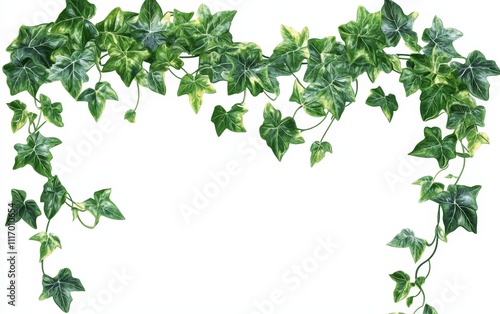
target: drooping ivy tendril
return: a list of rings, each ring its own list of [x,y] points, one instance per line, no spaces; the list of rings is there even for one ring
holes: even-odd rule
[[[119,8],[112,10],[103,21],[94,24],[91,20],[96,12],[96,6],[85,0],[66,0],[66,7],[54,22],[33,26],[21,26],[18,37],[7,47],[11,61],[2,67],[12,96],[26,91],[33,99],[33,109],[18,99],[6,104],[13,112],[11,128],[15,133],[28,124],[28,136],[25,143],[16,144],[15,170],[29,165],[46,180],[40,199],[47,222],[45,230],[30,238],[40,243],[40,261],[42,269],[42,300],[50,298],[65,312],[69,311],[73,292],[85,290],[80,280],[73,277],[69,268],[62,269],[53,277],[49,276],[44,266],[46,258],[62,247],[59,237],[49,232],[50,223],[64,206],[71,210],[75,221],[90,229],[97,227],[101,217],[120,220],[125,218],[110,198],[111,189],[100,190],[85,201],[75,201],[52,170],[52,148],[62,143],[59,139],[42,135],[41,131],[46,122],[63,128],[62,104],[38,92],[42,85],[58,81],[76,101],[86,102],[93,118],[98,122],[108,101],[118,101],[118,96],[109,82],[103,80],[111,72],[115,72],[128,88],[133,82],[137,89],[137,104],[125,113],[125,120],[135,122],[142,87],[165,96],[166,92],[166,76],[179,80],[177,95],[187,97],[192,108],[196,113],[201,109],[204,94],[216,93],[214,83],[225,82],[228,95],[243,94],[241,103],[215,106],[211,119],[219,137],[226,131],[246,132],[243,120],[248,93],[254,96],[264,94],[271,101],[264,106],[263,121],[258,131],[279,161],[292,145],[305,143],[302,133],[326,125],[321,139],[310,144],[310,165],[314,166],[334,149],[325,139],[334,122],[340,120],[346,108],[355,103],[358,92],[358,78],[366,73],[371,82],[375,82],[380,73],[397,73],[407,96],[419,92],[421,119],[430,121],[442,115],[448,116],[445,128],[430,126],[425,128],[423,138],[409,155],[425,158],[436,158],[440,170],[433,176],[424,176],[415,182],[420,188],[420,202],[432,201],[438,204],[437,222],[431,243],[417,236],[409,229],[403,229],[388,245],[400,248],[409,248],[415,264],[423,258],[426,247],[433,247],[432,252],[416,268],[413,278],[402,270],[389,275],[397,283],[393,293],[395,303],[404,300],[410,308],[416,299],[421,298],[413,313],[433,314],[438,312],[426,303],[425,282],[431,272],[431,261],[436,255],[440,240],[446,242],[449,235],[460,227],[470,232],[477,233],[477,196],[482,186],[459,185],[468,159],[473,157],[481,145],[489,143],[489,137],[478,129],[484,127],[485,107],[477,103],[489,99],[488,76],[500,75],[500,68],[478,51],[472,51],[464,58],[452,45],[462,34],[459,30],[445,27],[437,16],[420,37],[412,28],[418,13],[405,14],[399,5],[390,0],[385,0],[380,11],[372,13],[359,6],[356,19],[338,27],[340,37],[310,38],[307,27],[299,32],[287,26],[281,26],[282,41],[267,56],[256,43],[238,42],[229,30],[236,11],[211,12],[207,6],[201,5],[196,12],[164,11],[155,0],[145,0],[138,13],[124,11]],[[11,189],[15,222],[22,220],[37,230],[37,219],[42,213],[36,201],[29,199],[23,190]],[[381,109],[389,123],[398,109],[397,97],[378,86],[371,90],[365,104]],[[299,105],[292,117],[286,117],[272,104],[280,95],[279,79],[282,75],[294,78],[293,92],[288,101]],[[318,123],[306,128],[297,127],[296,119],[299,111],[318,119]],[[455,157],[463,159],[461,173],[440,177]],[[100,78],[82,90],[89,80],[88,72],[95,66]],[[183,63],[186,58],[198,63],[194,70]],[[395,54],[385,52],[390,46],[405,50]],[[446,186],[441,179],[457,179]],[[87,223],[80,215],[87,215],[94,223]]]

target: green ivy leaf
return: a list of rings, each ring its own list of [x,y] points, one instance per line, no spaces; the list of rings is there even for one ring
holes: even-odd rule
[[[63,312],[68,313],[73,299],[70,292],[81,291],[85,291],[84,287],[79,279],[73,277],[71,272],[69,268],[65,268],[60,270],[58,274],[53,278],[49,276],[44,274],[42,283],[43,287],[43,291],[39,298],[40,300],[44,300],[52,297],[54,301],[59,307]]]
[[[247,132],[243,124],[243,115],[249,111],[240,104],[236,104],[227,112],[222,106],[218,105],[215,107],[212,115],[211,120],[214,123],[217,135],[220,136],[227,129],[233,132]]]
[[[95,218],[95,225],[99,222],[101,216],[116,220],[124,220],[125,218],[117,207],[110,199],[111,189],[104,189],[94,193],[94,198],[90,198],[85,201],[81,204],[85,210],[89,211]]]
[[[477,233],[477,210],[478,208],[476,200],[478,194],[482,186],[475,186],[471,187],[459,185],[449,185],[447,191],[444,191],[434,198],[432,200],[439,204],[443,210],[443,220],[445,228],[445,234],[447,235],[454,231],[459,227],[461,227],[470,232]]]
[[[483,144],[489,144],[490,142],[489,137],[486,133],[482,132],[478,132],[477,128],[472,128],[467,132],[466,136],[467,142],[467,146],[468,154],[472,157]]]
[[[314,104],[320,105],[332,113],[335,119],[339,120],[348,102],[355,102],[355,94],[351,84],[351,78],[347,76],[343,76],[333,72],[327,72],[325,71],[317,78],[315,82],[307,86],[304,92],[305,107],[306,106],[316,107]]]
[[[341,43],[336,41],[335,37],[328,37],[321,39],[308,39],[308,45],[309,57],[307,61],[307,68],[303,78],[307,82],[314,82],[319,75],[324,71],[329,71],[333,68],[335,63],[345,54],[345,46]]]
[[[300,104],[306,113],[314,117],[322,117],[326,115],[325,109],[322,103],[314,102],[307,103],[304,97],[305,88],[302,86],[298,80],[295,80],[291,97],[290,97],[289,101],[294,102]]]
[[[164,72],[156,70],[153,70],[151,65],[149,72],[143,69],[138,73],[135,79],[140,85],[149,89],[154,92],[164,95],[166,94],[166,85],[165,81]]]
[[[136,111],[131,109],[127,111],[124,116],[124,119],[131,123],[135,123],[136,115]]]
[[[132,81],[141,70],[143,61],[147,59],[150,55],[147,49],[135,42],[127,42],[121,41],[116,45],[109,46],[109,53],[110,57],[104,66],[102,70],[104,72],[116,71],[127,87],[129,87]]]
[[[31,237],[30,240],[32,240],[37,241],[41,243],[40,250],[40,257],[39,262],[42,262],[44,260],[53,253],[56,249],[57,248],[62,248],[61,243],[59,237],[56,236],[51,233],[41,232]]]
[[[440,115],[441,111],[445,109],[451,100],[452,95],[456,90],[452,87],[445,84],[434,84],[429,87],[423,90],[420,96],[420,111],[423,121],[428,121],[436,118]]]
[[[96,24],[96,27],[99,32],[99,36],[97,39],[97,43],[99,47],[103,50],[108,50],[112,46],[119,46],[124,44],[127,42],[131,42],[133,41],[131,37],[130,30],[129,22],[136,18],[138,14],[131,12],[126,12],[121,10],[118,6],[117,8],[113,9],[103,21]]]
[[[381,11],[382,17],[382,31],[385,35],[389,46],[394,47],[398,45],[401,37],[403,38],[407,46],[414,51],[420,52],[421,48],[418,44],[418,37],[417,33],[413,31],[413,24],[419,13],[413,12],[408,15],[405,15],[401,7],[391,0],[385,0]]]
[[[16,100],[9,103],[7,103],[7,105],[13,112],[13,116],[11,122],[11,129],[13,133],[14,133],[21,129],[28,121],[28,117],[29,113],[26,109],[27,108],[26,104],[18,100]]]
[[[44,185],[42,195],[41,193],[40,201],[44,203],[44,211],[45,215],[49,220],[53,218],[64,204],[66,200],[67,192],[66,188],[62,184],[59,179],[57,175],[56,176],[50,177]]]
[[[377,51],[375,58],[376,61],[374,65],[370,65],[366,70],[366,71],[371,82],[374,83],[376,79],[381,72],[389,73],[393,71],[400,73],[402,72],[401,63],[397,55],[390,55],[382,51]]]
[[[433,20],[431,28],[425,29],[422,36],[422,40],[428,44],[423,48],[424,53],[428,55],[432,54],[434,49],[447,55],[451,57],[460,57],[460,55],[453,46],[453,42],[464,35],[459,31],[452,28],[444,28],[441,18],[440,20],[436,15]]]
[[[429,158],[434,158],[437,160],[440,167],[442,169],[446,168],[450,159],[456,158],[456,151],[457,137],[453,134],[448,135],[443,140],[441,129],[437,127],[425,127],[424,132],[425,139],[418,143],[414,149],[409,155],[418,157]]]
[[[10,63],[4,65],[2,69],[7,77],[7,84],[9,87],[11,95],[15,95],[23,91],[27,91],[32,97],[35,97],[41,85],[46,82],[48,75],[48,71],[44,66],[29,59],[21,62],[18,58],[12,58]]]
[[[482,106],[478,106],[473,108],[466,106],[456,104],[451,106],[449,111],[448,118],[446,126],[449,129],[456,129],[458,128],[467,129],[472,126],[476,126],[485,127],[484,119],[485,121],[486,109]]]
[[[457,62],[452,62],[451,66],[457,69],[458,73],[457,73],[459,82],[466,84],[468,89],[471,94],[480,99],[485,100],[489,100],[489,89],[490,85],[487,79],[488,76],[493,76],[500,75],[500,70],[495,61],[487,60],[483,54],[476,50],[469,54],[464,65]]]
[[[90,3],[86,0],[66,0],[66,7],[60,14],[50,32],[68,35],[69,39],[68,45],[74,50],[80,50],[84,48],[89,41],[98,37],[99,33],[95,26],[89,21],[96,13],[96,6]]]
[[[412,256],[415,263],[420,259],[424,252],[427,244],[426,240],[416,237],[413,231],[409,229],[403,229],[400,233],[393,238],[387,245],[392,247],[401,248],[409,248]]]
[[[40,98],[41,110],[46,120],[51,123],[59,127],[64,127],[64,122],[63,124],[61,113],[63,110],[62,104],[59,102],[52,103],[52,102],[49,97],[46,96],[42,94],[40,94]]]
[[[63,53],[55,55],[56,62],[50,69],[48,80],[53,81],[60,81],[65,89],[76,99],[81,91],[83,82],[87,82],[89,78],[86,72],[95,64],[96,49],[95,44],[89,43],[83,51],[75,51],[70,54]]]
[[[16,144],[14,147],[17,152],[17,156],[15,158],[14,170],[30,164],[36,172],[48,178],[52,177],[51,173],[52,167],[50,162],[53,158],[50,149],[62,143],[59,139],[50,137],[45,137],[38,132],[29,135],[27,139],[27,144]]]
[[[162,9],[156,0],[145,0],[142,5],[137,20],[134,22],[130,23],[131,36],[138,42],[152,51],[156,51],[156,49],[167,41],[167,36],[168,26],[167,22],[163,17]]]
[[[197,12],[197,19],[185,24],[182,28],[182,32],[189,43],[190,49],[190,54],[194,55],[198,55],[205,52],[209,52],[222,46],[230,46],[232,43],[232,36],[229,30],[236,11],[224,11],[218,12],[212,15],[209,8],[205,5],[201,4]]]
[[[413,184],[422,186],[421,187],[421,189],[419,202],[421,203],[430,200],[435,197],[443,191],[444,191],[444,184],[437,182],[435,182],[433,177],[429,176],[425,176],[414,182]]]
[[[106,100],[118,100],[118,96],[111,86],[108,82],[98,82],[93,90],[91,87],[83,91],[78,97],[77,101],[86,101],[88,104],[88,108],[95,120],[97,122],[104,111],[106,102]]]
[[[184,95],[188,95],[190,103],[195,113],[198,113],[203,101],[203,93],[212,94],[216,92],[215,88],[211,84],[208,76],[199,74],[195,76],[191,74],[187,74],[181,79],[177,94],[179,96]]]
[[[211,82],[214,83],[225,80],[221,73],[230,72],[233,66],[227,57],[227,55],[229,50],[228,46],[223,48],[219,49],[219,51],[212,51],[208,53],[204,53],[200,55],[199,60],[199,73],[205,75],[209,76]]]
[[[375,89],[371,89],[370,94],[366,101],[367,105],[375,107],[381,107],[382,111],[386,117],[389,122],[391,122],[394,112],[398,110],[398,104],[395,95],[391,94],[386,96],[382,88],[378,87]]]
[[[34,229],[37,229],[37,222],[36,224],[37,217],[41,215],[41,212],[37,204],[34,200],[26,200],[26,192],[22,190],[13,189],[11,190],[12,204],[12,210],[9,214],[6,221],[5,226],[9,226],[10,225],[18,222],[22,219],[30,226]],[[15,219],[12,221],[11,219]]]
[[[19,30],[19,36],[7,47],[7,51],[11,53],[11,58],[16,59],[22,62],[30,59],[35,63],[47,68],[50,68],[52,62],[50,58],[52,53],[64,45],[67,41],[66,36],[51,32],[48,31],[53,24],[43,24],[35,26],[21,26]]]
[[[448,241],[447,238],[446,234],[442,227],[441,226],[437,226],[437,235],[440,240],[446,243]]]
[[[332,153],[333,153],[332,147],[330,143],[329,142],[325,142],[315,141],[311,146],[310,150],[311,154],[310,159],[310,163],[311,167],[320,162],[325,156],[327,152]]]
[[[391,279],[395,281],[396,283],[396,287],[393,293],[395,303],[405,299],[408,295],[410,291],[411,287],[411,283],[409,275],[402,271],[398,271],[390,275]]]
[[[300,33],[290,27],[282,25],[281,28],[281,33],[283,40],[273,51],[273,53],[269,59],[269,66],[274,68],[281,75],[289,75],[300,70],[303,61],[309,57],[308,45],[309,31],[307,27],[303,29]]]
[[[301,144],[305,142],[299,131],[293,118],[289,117],[282,119],[282,115],[280,111],[276,109],[268,102],[264,110],[264,121],[259,130],[261,138],[265,140],[267,144],[272,150],[276,157],[280,162],[288,149],[290,144]]]
[[[151,69],[164,72],[169,70],[170,66],[178,70],[179,70],[183,67],[184,63],[180,57],[180,55],[183,51],[181,47],[176,46],[172,47],[168,47],[167,45],[160,45],[156,51],[155,57],[155,61],[151,65]]]
[[[364,7],[360,6],[357,12],[357,18],[356,22],[352,21],[339,27],[340,34],[346,45],[348,59],[351,64],[357,61],[374,65],[376,64],[376,52],[380,49],[384,48],[386,43],[386,38],[382,30],[381,12],[369,13]]]
[[[231,71],[226,71],[221,74],[224,79],[228,81],[228,95],[238,94],[242,92],[247,88],[253,96],[256,96],[264,91],[264,90],[272,93],[276,92],[270,80],[267,65],[262,58],[262,50],[255,44],[251,43],[247,43],[235,50],[227,53],[227,57],[232,65]]]
[[[401,73],[399,80],[399,82],[403,83],[405,89],[406,95],[407,96],[409,96],[421,89],[424,85],[424,82],[429,79],[427,79],[425,75],[415,73],[415,71],[411,68],[404,68]],[[429,82],[425,85],[430,85],[430,82]]]
[[[407,297],[406,302],[407,307],[410,308],[412,306],[414,299],[414,297]]]
[[[425,304],[424,309],[424,310],[423,314],[438,314],[438,312],[431,306],[427,304]]]

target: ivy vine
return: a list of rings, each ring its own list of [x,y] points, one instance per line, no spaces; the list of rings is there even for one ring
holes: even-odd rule
[[[398,74],[407,96],[420,92],[420,114],[423,121],[430,121],[444,114],[448,117],[445,126],[424,127],[423,138],[409,154],[416,157],[437,159],[437,172],[419,179],[414,183],[421,187],[419,202],[436,202],[436,219],[432,241],[417,237],[411,229],[403,229],[387,245],[398,248],[409,248],[416,267],[412,275],[400,270],[390,275],[396,286],[393,292],[394,302],[404,301],[413,313],[436,314],[436,310],[426,302],[425,283],[431,272],[431,264],[441,242],[447,242],[448,236],[459,228],[477,234],[477,200],[481,185],[464,185],[461,181],[468,160],[474,156],[482,144],[489,143],[488,135],[479,130],[484,127],[486,108],[477,102],[489,99],[488,76],[500,75],[500,68],[478,51],[472,51],[466,56],[456,51],[452,43],[463,35],[457,29],[447,28],[437,16],[420,37],[412,28],[418,13],[405,14],[400,6],[391,0],[385,0],[380,11],[372,13],[360,6],[355,20],[338,27],[340,37],[310,38],[308,28],[298,31],[286,26],[281,27],[282,42],[277,45],[268,57],[256,43],[234,41],[229,29],[237,11],[211,12],[207,6],[201,5],[196,12],[164,11],[155,0],[145,0],[137,14],[116,8],[102,21],[95,24],[89,20],[96,14],[96,6],[85,0],[66,0],[66,7],[52,23],[21,27],[18,36],[7,48],[11,61],[3,67],[11,95],[27,92],[34,101],[28,105],[17,99],[7,104],[13,112],[11,127],[13,133],[27,127],[27,142],[14,145],[17,154],[13,168],[18,169],[29,165],[39,174],[47,179],[40,197],[46,221],[44,229],[29,239],[40,242],[40,261],[42,273],[42,290],[40,300],[52,298],[62,311],[69,312],[72,299],[71,292],[84,291],[83,285],[67,267],[54,274],[46,274],[44,267],[45,260],[62,245],[59,236],[50,232],[50,223],[64,206],[72,211],[74,220],[91,229],[97,226],[101,217],[117,220],[126,219],[111,199],[111,189],[98,190],[88,200],[75,200],[52,170],[52,148],[62,143],[59,139],[42,135],[42,127],[47,123],[63,128],[62,104],[39,92],[42,85],[58,81],[76,101],[86,102],[93,118],[98,122],[108,101],[115,101],[119,98],[110,83],[104,80],[108,72],[116,72],[127,87],[133,85],[137,90],[137,105],[125,113],[125,120],[135,122],[142,87],[165,96],[167,75],[179,80],[177,96],[187,96],[195,114],[201,109],[204,94],[216,93],[215,82],[226,82],[228,95],[241,94],[241,101],[235,104],[215,107],[211,119],[218,137],[226,131],[245,132],[243,118],[248,109],[244,106],[249,92],[253,97],[263,93],[270,99],[265,107],[259,132],[278,160],[282,159],[291,145],[304,143],[303,132],[322,127],[324,134],[310,145],[310,165],[314,166],[333,150],[326,138],[331,126],[341,118],[347,107],[356,101],[359,77],[365,74],[374,83],[381,72]],[[24,190],[11,189],[15,222],[23,220],[35,230],[42,212],[37,202],[28,198]],[[390,123],[399,106],[395,96],[378,87],[371,90],[365,104],[379,108]],[[293,116],[286,117],[272,104],[280,95],[279,79],[283,76],[292,76],[295,80],[289,102],[297,106]],[[297,123],[299,111],[319,120],[313,127],[299,127]],[[456,158],[463,164],[460,173],[444,175],[450,162]],[[83,85],[89,81],[88,71],[97,71],[100,79],[84,90]],[[187,58],[194,58],[199,66],[195,69],[188,69],[183,60]],[[389,53],[385,50],[392,47],[402,48],[404,53]],[[92,218],[92,223],[84,222],[83,215]]]

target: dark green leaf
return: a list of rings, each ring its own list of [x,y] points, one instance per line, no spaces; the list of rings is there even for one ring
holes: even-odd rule
[[[472,108],[467,106],[459,105],[452,105],[449,113],[446,127],[449,129],[456,129],[458,128],[467,129],[471,126],[478,126],[485,127],[484,119],[485,121],[486,110],[484,106],[479,106]]]
[[[11,95],[15,95],[23,91],[27,91],[31,96],[36,97],[39,87],[46,82],[48,75],[48,71],[44,66],[29,59],[25,61],[21,61],[16,58],[12,58],[11,62],[3,66],[3,71],[7,77],[7,83],[9,87]]]
[[[18,222],[22,219],[30,226],[35,229],[37,229],[37,222],[36,224],[37,217],[41,215],[41,212],[37,204],[34,200],[26,200],[26,192],[21,190],[11,189],[11,195],[12,199],[11,201],[12,205],[12,209],[7,218],[5,225],[6,226],[12,225]]]
[[[212,15],[208,7],[202,4],[197,11],[197,18],[182,27],[182,32],[189,42],[190,50],[190,54],[194,55],[198,55],[205,52],[209,52],[222,46],[228,46],[232,44],[232,36],[229,30],[236,11],[224,11],[218,12]]]
[[[394,298],[394,302],[398,302],[405,299],[408,295],[410,291],[411,287],[411,283],[409,275],[402,271],[398,271],[390,275],[391,279],[395,281],[396,283],[396,287],[393,293]]]
[[[35,26],[21,26],[19,30],[19,36],[7,47],[7,51],[11,53],[11,58],[16,59],[22,62],[30,59],[35,63],[50,69],[52,62],[50,58],[51,54],[65,44],[67,40],[66,36],[51,32],[49,34],[49,30],[52,24],[43,24]]]
[[[96,10],[96,6],[90,3],[86,0],[66,0],[66,7],[59,15],[51,31],[54,33],[67,34],[70,40],[68,43],[73,50],[79,50],[84,48],[88,41],[96,38],[99,34],[95,26],[89,21],[95,14]]]
[[[377,51],[375,58],[375,64],[368,67],[366,71],[371,82],[375,82],[377,77],[382,72],[389,73],[393,71],[400,73],[402,72],[401,63],[397,55],[389,55],[382,51]]]
[[[488,76],[493,76],[500,75],[500,70],[495,61],[490,60],[486,60],[485,56],[480,52],[476,50],[469,54],[464,65],[457,62],[450,63],[452,64],[450,65],[458,70],[457,74],[459,82],[466,84],[468,89],[471,94],[480,99],[485,100],[489,100],[489,89],[490,85],[487,79]]]
[[[13,116],[11,122],[11,129],[13,133],[14,133],[21,129],[28,121],[28,117],[29,113],[26,109],[27,108],[26,104],[18,100],[14,101],[6,104],[13,112]]]
[[[406,302],[407,307],[411,307],[413,303],[414,299],[414,297],[407,297]]]
[[[348,59],[351,64],[357,61],[374,65],[376,62],[376,52],[380,49],[384,48],[386,43],[386,39],[382,29],[381,12],[369,13],[364,7],[360,6],[357,12],[357,18],[356,22],[352,21],[339,27],[340,34],[346,45]]]
[[[58,274],[53,278],[49,276],[44,274],[42,283],[43,287],[43,291],[39,298],[40,300],[44,300],[52,297],[54,301],[59,307],[63,312],[68,313],[73,299],[72,300],[71,292],[80,291],[85,291],[85,290],[79,279],[72,277],[72,274],[69,268],[65,268],[60,270]]]
[[[398,104],[395,95],[391,94],[386,96],[382,88],[378,87],[375,89],[371,89],[370,94],[366,101],[366,104],[375,107],[381,107],[382,111],[388,120],[390,123],[394,112],[398,110]]]
[[[437,127],[426,127],[424,130],[425,139],[418,143],[414,149],[409,155],[426,158],[436,158],[441,169],[446,168],[450,159],[456,158],[456,151],[457,137],[453,134],[448,135],[443,140],[441,129]]]
[[[447,190],[441,193],[432,200],[436,202],[443,208],[443,220],[445,228],[445,234],[447,235],[454,231],[459,227],[461,227],[470,232],[477,233],[477,212],[478,206],[476,200],[478,194],[482,186],[475,186],[471,187],[459,185],[449,185]]]
[[[124,119],[130,122],[131,123],[135,123],[136,115],[136,111],[131,109],[127,111],[124,116]]]
[[[226,56],[232,65],[231,70],[222,72],[222,77],[228,81],[228,95],[237,94],[243,92],[247,87],[253,96],[256,96],[265,90],[272,93],[276,91],[275,90],[270,80],[267,65],[262,59],[262,52],[259,46],[252,43],[248,43],[243,45],[234,51],[229,52]]]
[[[247,132],[243,124],[243,116],[248,110],[240,104],[236,104],[227,112],[222,106],[218,105],[215,107],[212,115],[211,120],[214,123],[217,135],[219,136],[227,129],[233,132]]]
[[[91,87],[87,89],[80,94],[77,100],[80,101],[87,101],[89,110],[96,121],[98,120],[104,111],[105,108],[106,100],[118,100],[118,96],[111,86],[108,82],[98,82],[93,90]]]
[[[444,184],[437,182],[435,182],[433,177],[429,176],[425,176],[414,182],[413,184],[422,186],[421,187],[421,189],[419,202],[424,202],[430,200],[439,194],[444,190]]]
[[[423,121],[426,121],[437,118],[440,115],[441,111],[445,109],[451,100],[452,95],[455,91],[454,87],[444,84],[434,84],[430,87],[423,90],[420,96],[420,111]]]
[[[320,162],[325,156],[327,152],[331,153],[333,152],[331,144],[329,142],[325,142],[315,141],[311,146],[310,150],[311,154],[310,159],[310,163],[311,167]]]
[[[220,49],[219,51],[214,51],[200,55],[199,60],[199,73],[204,75],[208,75],[212,84],[220,81],[225,80],[221,73],[232,71],[232,64],[227,57],[228,47]]]
[[[203,93],[212,94],[217,92],[210,82],[208,76],[199,74],[195,76],[191,74],[187,74],[181,79],[177,94],[179,96],[184,95],[188,95],[190,103],[196,114],[199,110],[202,104],[203,98]]]
[[[302,63],[305,59],[309,58],[308,43],[309,32],[308,28],[304,28],[301,33],[296,31],[290,27],[282,25],[281,28],[281,33],[283,40],[273,51],[273,53],[269,59],[269,66],[272,67],[282,75],[289,75],[300,70]]]
[[[424,309],[424,310],[423,314],[438,314],[438,312],[431,306],[427,304],[425,304]]]
[[[81,204],[85,210],[89,211],[95,218],[95,225],[99,222],[101,216],[116,220],[124,220],[125,218],[117,207],[110,199],[111,189],[104,189],[94,193],[94,198],[90,198],[85,201]]]
[[[48,234],[45,232],[41,232],[31,237],[30,240],[32,240],[37,241],[41,243],[40,250],[40,256],[39,261],[41,262],[44,260],[54,252],[56,248],[62,248],[61,243],[59,237],[56,236],[52,234],[53,233]]]
[[[167,21],[163,17],[162,9],[156,0],[145,0],[142,5],[136,22],[130,23],[130,27],[132,36],[135,40],[152,51],[156,51],[156,49],[167,41],[167,34],[168,26]]]
[[[46,96],[42,94],[40,94],[40,98],[41,110],[46,120],[59,127],[63,127],[64,125],[62,118],[61,113],[63,110],[62,104],[59,102],[52,103],[52,102],[49,97]]]
[[[314,82],[305,88],[304,95],[305,106],[314,106],[314,104],[320,105],[332,113],[335,119],[339,120],[344,110],[347,103],[355,101],[355,94],[351,84],[351,78],[347,76],[342,76],[337,73],[328,72],[324,71]]]
[[[406,95],[407,96],[409,96],[421,89],[423,85],[423,81],[425,80],[425,75],[420,74],[416,74],[413,69],[409,68],[404,68],[402,71],[401,76],[400,74],[399,82],[403,83],[405,89]]]
[[[321,117],[326,115],[325,109],[322,103],[314,102],[307,103],[304,98],[305,89],[298,80],[296,80],[293,87],[293,91],[289,101],[294,102],[300,104],[306,113],[314,117]]]
[[[163,71],[153,70],[151,65],[149,72],[143,69],[138,73],[135,79],[140,85],[149,89],[154,92],[164,95],[166,94],[166,89],[165,76]]]
[[[109,53],[110,57],[104,66],[102,70],[104,72],[116,71],[119,75],[127,87],[129,87],[132,81],[141,70],[143,61],[147,59],[150,55],[147,49],[138,43],[131,41],[133,42],[119,42],[118,45],[112,45],[109,49]]]
[[[83,51],[74,51],[69,55],[64,53],[55,55],[56,62],[50,69],[48,80],[53,81],[60,81],[65,89],[76,99],[81,91],[83,82],[87,82],[89,78],[86,72],[95,64],[96,49],[95,44],[89,43]]]
[[[45,183],[43,191],[39,200],[44,203],[44,211],[45,215],[49,220],[53,218],[64,204],[66,200],[67,192],[65,188],[61,183],[58,176],[53,176]]]
[[[418,37],[417,33],[413,31],[413,24],[419,13],[414,12],[406,16],[400,6],[391,0],[385,0],[384,4],[381,11],[382,15],[382,30],[386,37],[388,46],[394,47],[398,45],[401,37],[402,37],[409,48],[415,51],[420,51],[421,48],[418,44]]]
[[[99,47],[104,50],[108,50],[110,46],[115,45],[119,46],[124,44],[124,42],[132,42],[130,31],[129,22],[137,16],[137,14],[132,12],[124,12],[119,7],[112,10],[105,19],[101,22],[96,24],[96,27],[99,32],[99,36],[97,42]]]
[[[434,49],[436,48],[436,50],[452,57],[460,57],[460,55],[453,46],[453,42],[464,35],[459,31],[452,28],[444,28],[441,18],[440,20],[436,15],[433,20],[431,28],[425,29],[422,36],[422,40],[428,44],[423,48],[424,53],[428,55],[432,54]]]
[[[472,128],[467,132],[466,137],[468,144],[467,142],[467,147],[468,153],[471,157],[475,154],[482,144],[489,144],[490,142],[489,137],[486,133],[482,132],[478,132],[477,128]]]
[[[388,246],[399,248],[409,248],[412,256],[415,263],[420,259],[424,252],[427,244],[426,240],[416,237],[413,231],[409,229],[403,229],[400,233],[393,238],[388,244]]]
[[[31,165],[36,172],[48,178],[52,177],[51,173],[52,167],[50,162],[53,158],[50,149],[62,143],[59,139],[50,137],[46,138],[38,132],[35,133],[30,134],[27,139],[27,144],[16,144],[14,147],[17,152],[13,169],[21,168],[27,165]]]
[[[288,149],[290,144],[301,144],[305,142],[299,131],[293,118],[291,117],[282,118],[281,112],[273,107],[269,102],[264,109],[264,121],[259,130],[261,138],[265,140],[267,144],[272,150],[275,155],[278,159],[280,161]]]

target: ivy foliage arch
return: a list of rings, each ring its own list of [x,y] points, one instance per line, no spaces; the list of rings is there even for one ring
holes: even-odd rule
[[[63,104],[57,101],[57,95],[49,96],[38,92],[43,84],[61,84],[75,101],[87,103],[90,114],[98,122],[108,102],[119,100],[119,96],[106,78],[113,71],[126,85],[166,95],[166,77],[179,79],[177,96],[186,96],[195,114],[201,109],[204,94],[211,94],[224,89],[228,95],[241,95],[241,101],[235,104],[214,106],[211,118],[218,137],[227,132],[245,132],[244,117],[249,110],[245,105],[247,97],[264,94],[268,98],[259,132],[277,159],[281,161],[291,146],[305,143],[302,133],[323,127],[325,133],[310,145],[310,165],[314,166],[333,150],[327,139],[328,130],[356,100],[360,86],[357,79],[366,75],[373,84],[381,73],[397,75],[407,96],[415,95],[420,100],[420,119],[430,122],[443,115],[447,117],[445,125],[424,127],[422,139],[409,154],[416,157],[436,159],[437,171],[416,181],[421,188],[419,202],[434,202],[437,208],[434,232],[429,241],[416,235],[410,228],[402,229],[387,245],[408,250],[416,266],[413,274],[400,270],[389,275],[395,285],[393,296],[395,302],[405,301],[413,313],[433,314],[437,312],[427,301],[424,288],[431,271],[431,263],[441,242],[448,242],[448,236],[460,228],[477,234],[477,200],[481,187],[460,182],[467,162],[490,137],[480,129],[485,126],[486,107],[482,104],[490,98],[488,77],[500,74],[500,69],[480,51],[458,52],[452,44],[463,35],[460,31],[447,27],[437,16],[420,36],[412,29],[418,13],[407,13],[393,0],[385,0],[380,11],[370,12],[360,5],[355,19],[339,26],[339,36],[312,38],[307,28],[297,30],[284,25],[280,28],[282,39],[268,56],[256,43],[236,41],[229,29],[237,11],[212,12],[203,4],[194,12],[162,9],[156,0],[145,0],[137,13],[114,8],[103,21],[93,22],[97,7],[86,0],[66,0],[66,7],[52,23],[21,27],[18,35],[7,48],[11,61],[2,67],[11,95],[29,94],[34,101],[29,105],[15,98],[7,104],[13,114],[11,124],[12,132],[24,131],[28,133],[26,141],[15,145],[14,170],[28,166],[47,180],[37,202],[20,189],[11,189],[13,210],[7,217],[6,226],[23,220],[34,229],[38,229],[38,218],[44,214],[46,226],[29,239],[40,242],[40,261],[42,272],[42,290],[40,300],[51,298],[63,312],[69,312],[73,293],[85,288],[67,267],[54,274],[45,273],[45,260],[62,245],[59,236],[49,232],[50,223],[63,207],[72,211],[74,219],[90,230],[97,226],[101,218],[120,220],[126,219],[111,198],[111,189],[98,190],[86,200],[75,200],[51,168],[52,148],[62,144],[58,138],[46,135],[43,126],[48,123],[63,128]],[[371,90],[367,99],[363,100],[367,105],[379,108],[390,123],[399,107],[397,98],[380,86]],[[280,95],[298,108],[292,116],[285,116],[273,103]],[[292,95],[281,95],[279,79],[286,76],[294,78]],[[316,125],[306,128],[298,127],[299,111],[318,120]],[[139,102],[139,94],[137,105],[126,112],[124,119],[135,123]],[[444,175],[451,162],[462,162],[460,173]],[[98,71],[98,82],[89,82],[88,71]],[[188,70],[185,62],[187,58],[196,60],[197,68]],[[82,215],[89,215],[94,223],[85,223]],[[402,53],[391,53],[396,49],[403,49]]]

